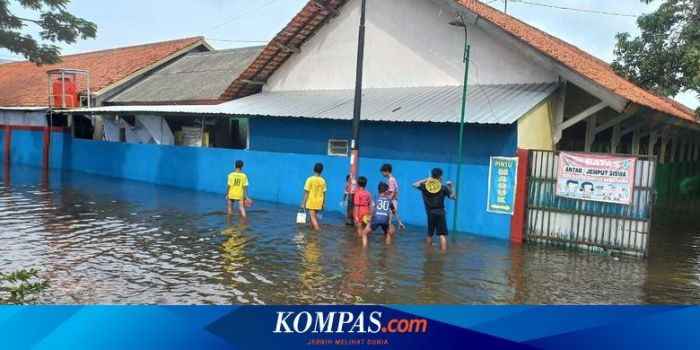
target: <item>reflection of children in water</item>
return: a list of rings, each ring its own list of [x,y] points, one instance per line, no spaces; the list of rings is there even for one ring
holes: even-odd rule
[[[419,303],[426,303],[440,301],[444,301],[445,296],[442,287],[443,287],[445,267],[447,259],[447,254],[442,253],[426,252],[426,254],[422,269],[422,273],[421,284],[418,291]]]
[[[366,302],[365,298],[371,288],[371,281],[369,281],[367,273],[369,268],[369,263],[366,249],[363,249],[360,242],[355,240],[352,240],[338,247],[341,254],[341,267],[343,271],[341,290],[348,303]]]
[[[219,233],[220,235],[228,238],[221,244],[222,256],[225,271],[232,272],[241,271],[243,266],[249,265],[249,261],[245,254],[245,249],[249,241],[247,237],[242,234],[246,227],[245,221],[242,221],[235,227],[229,217],[227,220],[227,228]]]
[[[322,254],[319,241],[318,233],[314,231],[306,235],[299,233],[303,236],[296,239],[301,242],[301,267],[302,269],[299,275],[301,281],[306,287],[314,289],[322,287],[325,283],[325,277],[323,268],[321,262]]]

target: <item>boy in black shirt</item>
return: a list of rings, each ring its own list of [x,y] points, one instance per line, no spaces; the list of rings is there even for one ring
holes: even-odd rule
[[[432,235],[437,234],[440,238],[440,243],[441,249],[445,250],[447,247],[446,237],[448,233],[446,219],[445,206],[444,204],[445,198],[456,199],[456,193],[452,182],[448,181],[444,187],[441,182],[443,172],[441,168],[434,168],[431,172],[432,177],[421,180],[413,184],[413,187],[421,191],[426,211],[428,224],[428,231],[426,241],[427,245],[432,245]]]

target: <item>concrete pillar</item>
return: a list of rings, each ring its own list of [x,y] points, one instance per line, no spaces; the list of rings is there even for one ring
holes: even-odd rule
[[[566,96],[566,90],[567,82],[563,81],[560,85],[559,93],[558,96],[557,107],[554,118],[554,143],[558,144],[562,136],[562,130],[558,126],[562,124],[564,120],[564,112]]]
[[[686,157],[687,153],[688,143],[686,139],[681,139],[679,143],[679,150],[678,161],[680,162],[684,162],[687,160]]]
[[[638,130],[634,130],[633,133],[632,147],[631,154],[635,155],[639,155],[640,139],[640,134]]]
[[[679,143],[677,138],[673,138],[671,141],[671,149],[669,157],[669,162],[672,163],[676,163],[677,161],[677,157],[678,145]]]
[[[586,152],[591,152],[592,145],[595,139],[595,127],[597,122],[597,118],[595,114],[594,114],[587,118],[586,125],[586,130],[584,150]]]
[[[654,148],[657,142],[658,137],[656,131],[652,131],[649,135],[648,147],[647,151],[647,155],[652,156],[654,155]]]
[[[617,153],[617,151],[620,141],[621,136],[620,132],[621,130],[621,126],[622,125],[618,124],[614,126],[613,127],[613,128],[611,140],[611,144],[610,153]]]
[[[93,120],[94,131],[93,132],[93,140],[103,140],[104,138],[104,127],[103,116],[99,115],[97,116],[93,116],[92,120]]]
[[[669,132],[665,131],[662,134],[658,157],[660,163],[662,164],[667,162],[666,151],[667,151],[668,137],[668,133]]]

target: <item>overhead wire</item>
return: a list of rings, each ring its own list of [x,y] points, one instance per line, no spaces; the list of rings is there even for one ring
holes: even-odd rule
[[[594,10],[579,8],[570,7],[537,2],[528,0],[508,0],[512,3],[518,3],[550,8],[564,10],[580,12],[592,14],[597,14],[606,15],[628,17],[638,18],[641,15],[625,13],[608,11]]]
[[[203,31],[201,34],[204,34],[216,29],[231,23],[246,16],[264,8],[278,1],[279,0],[272,0],[241,14],[212,27]]]
[[[500,118],[496,115],[494,111],[492,102],[490,97],[483,85],[480,81],[479,78],[479,69],[477,64],[473,60],[469,59],[469,63],[473,64],[475,69],[475,74],[476,84],[479,89],[486,98],[490,109],[490,113],[493,118],[500,124],[501,123]]]

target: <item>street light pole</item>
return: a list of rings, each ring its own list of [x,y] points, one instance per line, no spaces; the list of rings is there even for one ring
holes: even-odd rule
[[[463,61],[465,65],[464,73],[460,121],[459,130],[459,136],[457,158],[456,190],[459,191],[460,187],[463,152],[464,132],[464,122],[466,111],[466,106],[467,100],[469,67],[470,53],[470,46],[468,43],[468,33],[466,25],[461,15],[458,15],[458,19],[450,22],[449,24],[455,26],[464,28],[465,37],[464,42],[464,52]],[[457,226],[459,209],[459,203],[460,195],[455,200],[455,206],[453,223],[452,228],[454,232]]]
[[[360,23],[359,27],[358,44],[356,72],[356,77],[354,101],[352,128],[350,163],[351,194],[354,196],[357,180],[356,182],[359,164],[359,144],[362,90],[363,67],[365,36],[365,24],[366,0],[362,0],[361,4]],[[351,212],[352,206],[348,204],[348,217],[352,218]],[[350,219],[347,220],[349,224]]]

